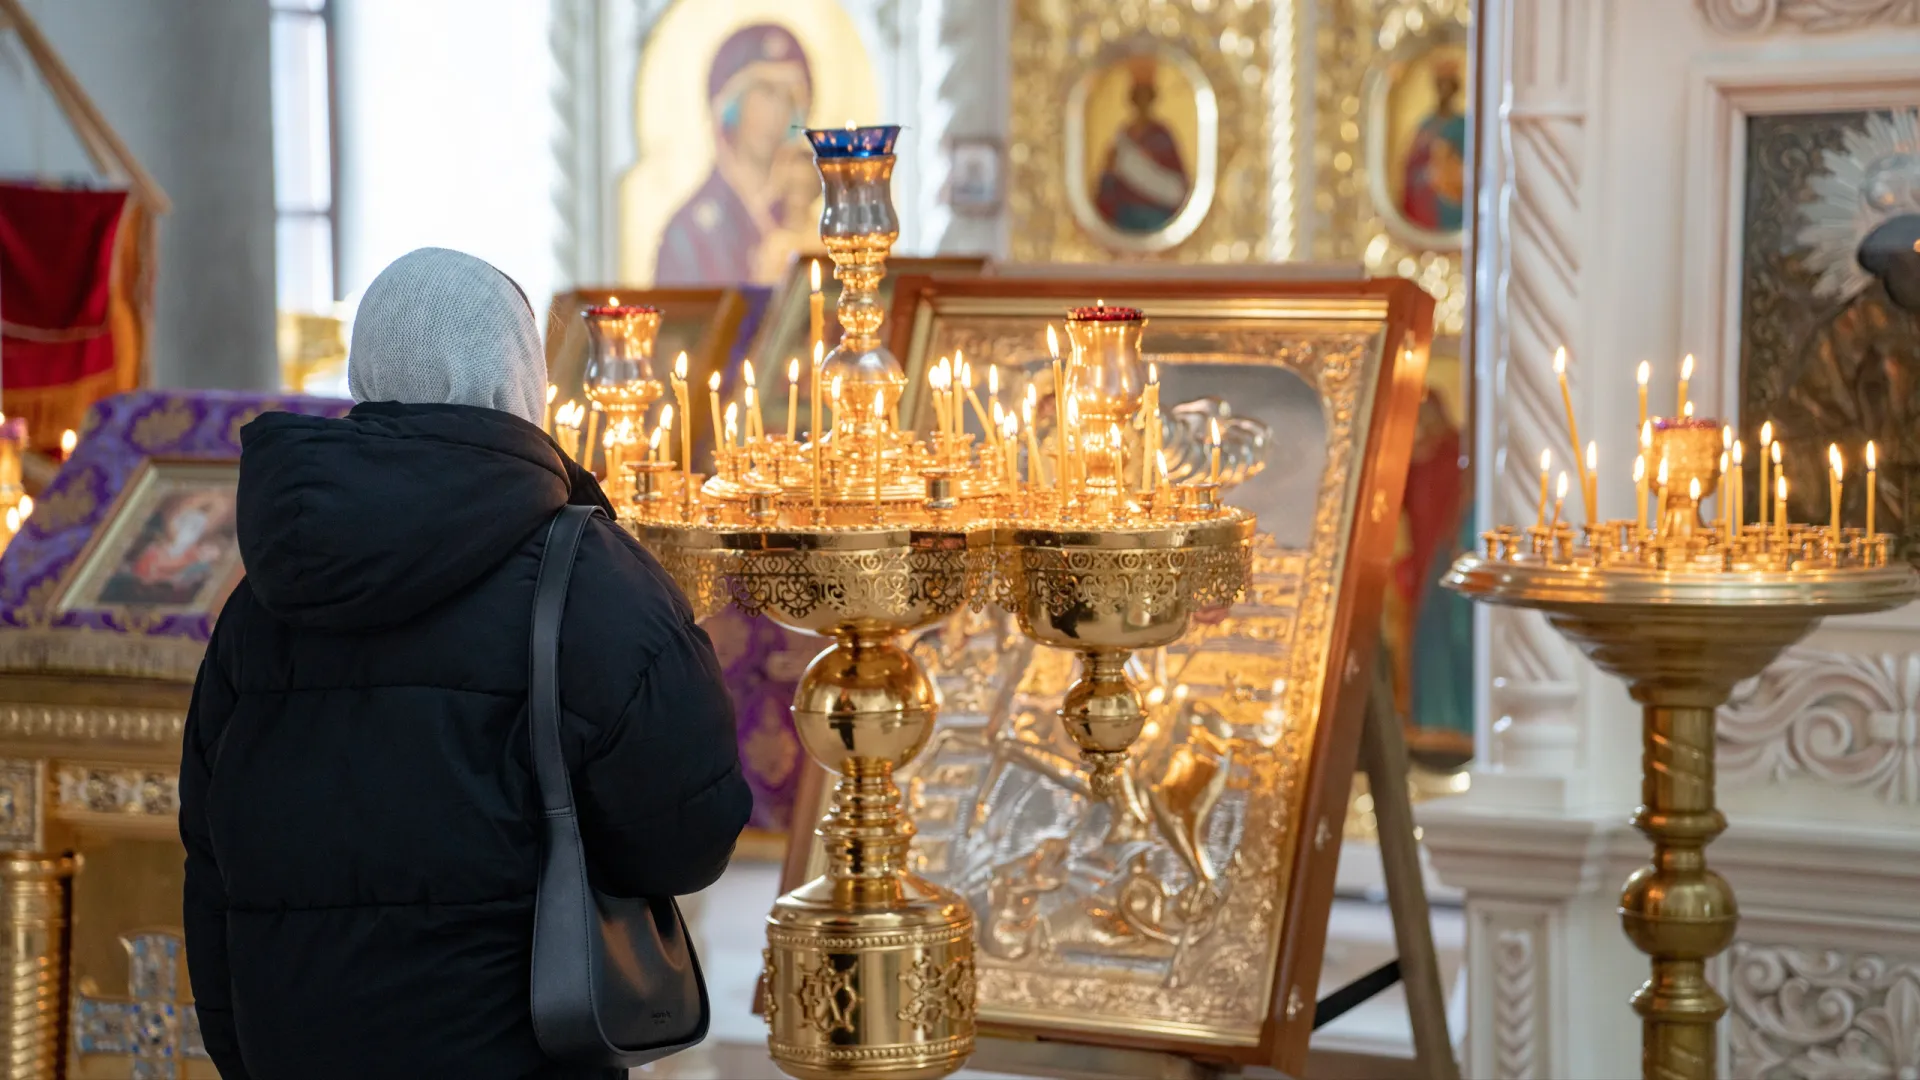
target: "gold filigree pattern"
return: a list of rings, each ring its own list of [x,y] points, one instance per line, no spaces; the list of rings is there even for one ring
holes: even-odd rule
[[[762,948],[763,966],[760,990],[760,1011],[770,1030],[774,1029],[776,1016],[779,1008],[778,997],[774,989],[776,984],[777,968],[772,948]]]
[[[191,428],[195,419],[193,411],[181,397],[169,398],[167,404],[161,408],[147,413],[134,422],[131,431],[131,441],[142,450],[152,453],[176,444]]]
[[[975,1010],[976,979],[971,953],[963,951],[953,956],[943,965],[933,952],[923,953],[913,966],[900,974],[906,999],[897,1014],[899,1019],[925,1032],[950,1021],[963,1023],[971,1020]]]
[[[820,953],[817,965],[802,975],[795,993],[796,1001],[806,1022],[822,1036],[830,1036],[838,1030],[851,1034],[854,1030],[852,1017],[861,1000],[855,984],[855,970],[851,967],[841,967],[835,964],[836,954]],[[850,956],[843,958],[852,963],[857,957]]]
[[[1100,244],[1073,218],[1066,185],[1086,183],[1085,178],[1067,175],[1065,146],[1070,126],[1065,107],[1073,86],[1109,49],[1152,43],[1183,53],[1200,68],[1218,103],[1217,183],[1211,207],[1189,238],[1152,258],[1182,263],[1259,261],[1269,257],[1270,90],[1273,62],[1268,50],[1275,10],[1269,0],[1242,0],[1205,4],[1159,0],[1015,0],[1011,39],[1012,113],[1008,151],[1010,169],[1007,200],[1010,220],[1013,262],[1110,261],[1120,256]]]
[[[184,732],[185,710],[129,707],[39,704],[10,702],[0,704],[0,742],[67,742],[84,745],[113,743],[159,747],[176,757]]]
[[[119,766],[61,763],[55,771],[55,811],[63,814],[77,812],[142,816],[169,816],[178,812],[178,771]]]
[[[1311,258],[1330,261],[1362,259],[1371,274],[1410,278],[1436,298],[1435,333],[1454,337],[1463,333],[1466,314],[1465,260],[1460,249],[1421,250],[1404,243],[1389,230],[1382,209],[1375,204],[1364,141],[1369,119],[1366,96],[1370,78],[1378,78],[1403,43],[1448,32],[1464,34],[1470,22],[1471,0],[1317,0],[1319,31],[1313,71],[1316,181],[1312,211],[1320,226],[1312,230]]]
[[[1074,550],[1034,547],[1003,549],[995,554],[1002,580],[996,583],[995,595],[1004,607],[1016,607],[1022,594],[1038,596],[1055,617],[1078,611],[1093,615],[1132,612],[1147,616],[1187,604],[1207,608],[1233,603],[1244,591],[1251,562],[1251,548],[1247,542],[1172,549]]]
[[[844,618],[862,618],[874,614],[888,616],[922,608],[945,615],[967,602],[967,581],[974,574],[966,548],[890,548],[868,551],[809,551],[741,552],[715,565],[732,602],[746,612],[776,614],[797,620],[807,619],[824,610]]]

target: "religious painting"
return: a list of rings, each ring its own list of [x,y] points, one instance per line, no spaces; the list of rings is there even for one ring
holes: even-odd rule
[[[1271,0],[1203,5],[1116,5],[1106,0],[1014,0],[1011,40],[1012,111],[1007,148],[1011,259],[1017,263],[1104,262],[1127,259],[1201,263],[1256,262],[1289,254],[1271,249],[1273,193],[1269,184],[1273,130],[1272,81],[1286,61],[1269,51],[1277,13]]]
[[[1851,455],[1841,511],[1844,521],[1864,521],[1869,493],[1858,478],[1860,446],[1873,439],[1878,453],[1876,527],[1896,536],[1896,550],[1920,567],[1920,562],[1920,322],[1920,113],[1913,108],[1752,115],[1746,119],[1745,194],[1740,277],[1740,418],[1747,445],[1756,445],[1760,424],[1770,421],[1782,448],[1792,518],[1826,522],[1831,512],[1826,470],[1828,444],[1837,443]],[[1758,506],[1757,470],[1750,470],[1749,504]]]
[[[1416,248],[1458,249],[1462,244],[1467,198],[1468,154],[1468,115],[1466,107],[1467,44],[1457,28],[1443,27],[1433,32],[1404,39],[1397,48],[1383,55],[1367,79],[1368,168],[1375,209],[1400,241]]]
[[[1090,233],[1114,248],[1153,252],[1174,246],[1190,235],[1209,209],[1213,197],[1218,123],[1216,99],[1204,72],[1185,51],[1147,39],[1125,45],[1092,66],[1075,85],[1068,99],[1068,194],[1077,219]]]
[[[926,427],[933,411],[920,374],[931,357],[963,351],[976,364],[998,364],[1006,402],[1023,402],[1031,386],[1042,455],[1055,415],[1045,331],[1068,307],[1103,300],[1146,311],[1145,360],[1159,367],[1169,474],[1176,481],[1207,468],[1210,425],[1220,424],[1226,499],[1261,516],[1249,593],[1222,617],[1194,627],[1177,646],[1137,653],[1129,672],[1143,686],[1149,717],[1117,791],[1096,795],[1056,714],[1077,663],[1071,654],[1032,644],[1003,612],[967,612],[914,636],[910,645],[939,691],[942,712],[926,749],[898,775],[918,830],[908,857],[913,872],[959,891],[977,915],[979,1016],[986,1033],[1121,1044],[1301,1072],[1366,690],[1351,675],[1371,662],[1393,531],[1388,514],[1404,481],[1432,301],[1406,282],[1151,280],[1122,275],[1097,279],[905,278],[896,286],[891,346],[910,371],[903,415]],[[818,838],[796,828],[785,875],[789,888],[823,868]],[[825,803],[817,769],[799,804],[816,820]]]
[[[582,312],[586,307],[611,303],[650,306],[661,310],[661,321],[654,350],[655,376],[665,385],[677,354],[688,353],[690,385],[704,386],[712,372],[724,370],[733,352],[746,311],[746,302],[738,290],[721,288],[644,290],[615,287],[590,287],[557,294],[549,308],[545,350],[550,384],[559,388],[549,407],[585,401],[584,380],[590,342]],[[693,416],[675,420],[693,423],[695,444],[711,439],[705,412],[695,408]],[[578,456],[591,448],[581,445],[565,448]]]
[[[630,283],[664,286],[777,284],[796,251],[816,245],[822,187],[802,128],[881,120],[875,74],[856,24],[835,0],[731,0],[726,4],[680,0],[656,20],[646,37],[635,83],[634,112],[637,160],[619,184],[620,277]]]
[[[243,572],[234,521],[238,472],[236,464],[149,460],[133,479],[100,533],[92,551],[83,557],[58,603],[57,609],[105,609],[147,617],[216,613]]]

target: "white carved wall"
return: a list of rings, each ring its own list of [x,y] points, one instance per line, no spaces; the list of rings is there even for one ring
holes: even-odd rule
[[[1629,476],[1636,399],[1631,370],[1642,358],[1669,372],[1683,351],[1701,356],[1693,394],[1734,411],[1737,401],[1740,163],[1748,114],[1920,104],[1920,0],[1482,0],[1475,337],[1479,368],[1480,504],[1506,522],[1531,516],[1541,447],[1564,458],[1567,434],[1549,358],[1563,342],[1573,356],[1574,404],[1581,435],[1600,441],[1602,477]],[[1738,941],[1715,969],[1732,1009],[1722,1029],[1722,1075],[1744,1078],[1920,1076],[1920,616],[1899,614],[1826,626],[1737,693],[1721,717],[1720,793],[1731,824],[1708,857],[1736,888],[1743,914]],[[1620,931],[1614,903],[1626,874],[1646,859],[1647,843],[1626,824],[1638,796],[1640,736],[1637,711],[1621,691],[1535,619],[1481,615],[1486,755],[1469,796],[1423,807],[1424,832],[1440,877],[1468,893],[1470,1009],[1466,1076],[1508,1078],[1599,1078],[1638,1075],[1639,1024],[1625,1002],[1647,968]],[[1626,516],[1628,488],[1603,484],[1602,514]]]

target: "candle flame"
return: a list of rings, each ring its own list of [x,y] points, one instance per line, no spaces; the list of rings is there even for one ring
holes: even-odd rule
[[[1035,396],[1031,393],[1033,388],[1030,384],[1028,395],[1022,405],[1022,417],[1029,427],[1033,425],[1036,406]]]
[[[812,259],[810,266],[810,287],[812,292],[819,293],[822,288],[822,277],[820,264],[818,259]]]
[[[723,425],[730,436],[736,430],[739,407],[738,402],[730,402],[726,405],[723,415]]]
[[[1148,385],[1157,385],[1159,382],[1157,363],[1149,363]]]
[[[1773,443],[1773,426],[1770,420],[1763,423],[1760,432],[1760,445],[1764,447]]]
[[[1722,434],[1723,449],[1731,450],[1733,439],[1731,425],[1723,425]]]
[[[1682,410],[1682,417],[1688,419],[1692,419],[1694,415],[1694,403],[1690,400],[1684,403]]]
[[[617,297],[618,296],[610,295],[607,302],[607,307],[618,307],[619,303]]]
[[[1777,440],[1771,443],[1770,450],[1772,463],[1777,466],[1781,464],[1782,459],[1781,452],[1781,445]]]
[[[1669,461],[1664,456],[1661,460],[1657,470],[1656,481],[1659,486],[1663,487],[1668,483],[1669,475]]]
[[[1553,360],[1553,368],[1556,375],[1564,375],[1567,362],[1567,353],[1564,345],[1556,348]]]
[[[877,419],[883,417],[885,412],[883,397],[881,390],[876,390],[873,400],[872,407],[873,416]]]
[[[657,451],[665,430],[665,426],[661,426],[655,428],[648,441],[650,450]]]
[[[831,396],[837,404],[841,396],[843,377],[841,374],[836,374],[832,381],[830,390]]]
[[[1540,472],[1545,473],[1550,472],[1551,468],[1552,455],[1550,449],[1543,449],[1540,459]]]
[[[1210,437],[1211,445],[1217,449],[1221,444],[1221,435],[1218,418],[1209,418]]]
[[[1642,455],[1636,455],[1632,477],[1633,481],[1637,484],[1641,483],[1645,479],[1646,473],[1645,457]]]
[[[1695,364],[1695,357],[1691,354],[1687,354],[1683,359],[1680,375],[1680,378],[1684,380],[1690,380],[1693,375]]]
[[[997,396],[999,389],[999,365],[996,363],[989,366],[988,381],[988,387],[990,395]]]
[[[1865,453],[1865,462],[1867,470],[1871,472],[1877,469],[1877,453],[1875,443],[1871,440],[1866,444]]]
[[[1650,449],[1652,440],[1652,431],[1651,422],[1650,420],[1643,423],[1640,435],[1640,444],[1643,449]]]
[[[1597,469],[1597,443],[1594,441],[1590,441],[1587,447],[1586,456],[1586,467],[1590,473]]]
[[[1054,360],[1058,360],[1060,356],[1059,346],[1056,331],[1053,325],[1049,324],[1047,328],[1047,341],[1049,353]]]
[[[790,362],[788,366],[788,373],[790,385],[797,385],[800,372],[800,367],[798,357],[790,358]]]
[[[756,386],[756,379],[754,369],[751,365],[743,365],[742,371],[745,385],[749,390]]]
[[[674,405],[670,402],[663,404],[660,414],[659,426],[663,428],[671,428],[674,418]]]
[[[60,439],[60,446],[63,454],[71,455],[77,445],[78,436],[73,429],[67,429],[62,432]]]
[[[1643,360],[1638,366],[1636,374],[1636,378],[1637,384],[1641,387],[1647,386],[1650,378],[1650,364]]]
[[[686,352],[682,351],[676,357],[673,370],[675,378],[683,381],[687,378],[688,368],[688,357]]]
[[[1842,478],[1844,470],[1844,462],[1836,444],[1830,444],[1829,451],[1829,459],[1830,467],[1836,479]]]
[[[708,381],[708,387],[710,391],[717,392],[720,387],[721,378],[719,372],[713,372]]]
[[[1787,499],[1788,489],[1788,482],[1784,475],[1781,475],[1776,478],[1776,493],[1779,500],[1784,501]]]
[[[6,513],[5,518],[6,529],[10,533],[17,533],[21,526],[21,516],[17,508],[9,508]]]
[[[31,516],[35,507],[34,499],[30,496],[24,495],[20,499],[18,506],[19,516],[23,520]]]
[[[1556,483],[1556,499],[1564,499],[1567,493],[1569,486],[1569,480],[1568,475],[1564,470],[1558,476]]]
[[[546,403],[551,406],[556,399],[559,387],[557,385],[549,383],[546,397]]]
[[[1733,465],[1738,466],[1743,465],[1744,461],[1744,449],[1743,440],[1736,439],[1733,444],[1731,452]]]
[[[1168,469],[1166,455],[1164,450],[1158,450],[1156,453],[1156,462],[1159,474],[1163,478],[1168,475]]]
[[[824,342],[815,342],[813,346],[812,365],[816,370],[822,365],[824,356]]]
[[[1037,386],[1030,382],[1026,389],[1025,402],[1025,406],[1029,413],[1033,410],[1037,403]]]
[[[744,388],[743,395],[746,408],[749,410],[753,409],[757,400],[755,387],[750,384]]]
[[[962,386],[970,389],[972,384],[970,364],[960,358],[960,353],[956,350],[956,367],[959,377],[959,381]]]
[[[1700,499],[1701,493],[1701,485],[1698,477],[1690,478],[1689,487],[1689,499],[1696,502]]]
[[[1724,450],[1719,459],[1719,472],[1723,477],[1729,470],[1729,466],[1730,452]]]
[[[1019,428],[1019,422],[1012,412],[1005,412],[1001,419],[1001,427],[1005,436],[1010,439],[1017,435]]]

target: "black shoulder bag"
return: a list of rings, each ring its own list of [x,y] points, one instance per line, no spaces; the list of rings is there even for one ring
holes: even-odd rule
[[[568,1064],[624,1068],[646,1064],[699,1043],[708,1031],[710,1001],[686,927],[673,898],[621,899],[602,894],[590,885],[568,770],[561,750],[558,669],[559,634],[572,570],[585,526],[597,507],[564,506],[550,526],[537,578],[532,618],[529,711],[533,765],[543,809],[544,845],[536,905],[531,985],[532,1018],[538,1044],[549,1057]]]

